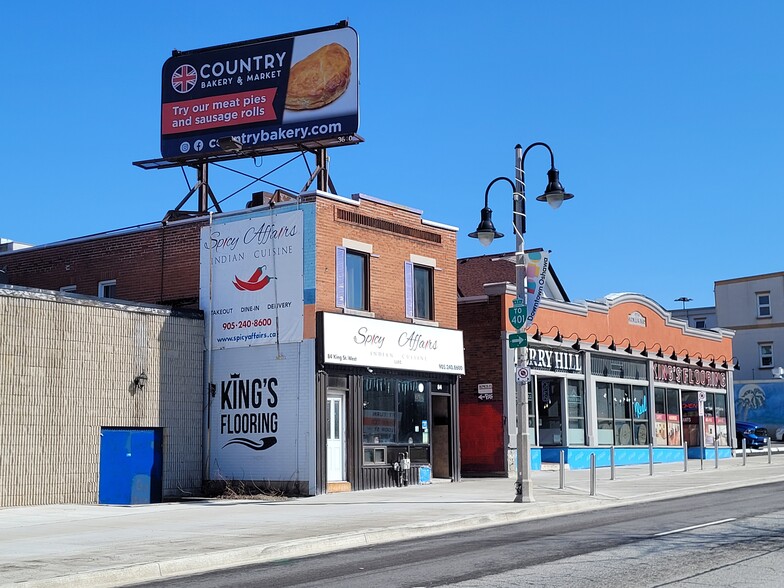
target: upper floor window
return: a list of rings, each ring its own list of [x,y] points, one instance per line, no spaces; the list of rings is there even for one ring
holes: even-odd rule
[[[757,318],[766,318],[771,316],[770,296],[769,292],[765,292],[761,293],[756,293],[757,303]]]
[[[773,367],[773,347],[772,343],[767,342],[758,344],[759,354],[759,364],[761,368],[769,368]]]
[[[705,329],[706,327],[706,319],[704,318],[695,318],[694,320],[695,322],[694,327],[700,329]]]
[[[433,272],[432,268],[424,267],[415,265],[413,270],[414,284],[414,317],[427,320],[433,320]]]
[[[368,284],[368,263],[369,259],[367,254],[359,252],[350,251],[346,251],[345,298],[346,302],[345,307],[356,310],[369,310]]]
[[[108,280],[99,282],[98,287],[98,298],[116,298],[116,280]]]
[[[411,261],[405,262],[405,291],[406,317],[431,321],[435,319],[434,306],[434,278],[435,260],[412,255],[412,259],[423,261],[422,265]]]
[[[340,308],[364,311],[369,311],[369,261],[370,253],[354,250],[338,246],[336,250],[336,306]]]

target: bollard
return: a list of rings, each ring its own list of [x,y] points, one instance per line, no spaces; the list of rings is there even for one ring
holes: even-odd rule
[[[772,449],[771,438],[772,437],[768,436],[767,446],[768,454],[768,464],[772,464]]]
[[[596,473],[595,454],[591,452],[590,457],[590,465],[589,488],[589,496],[596,496]]]
[[[715,463],[715,469],[719,469],[719,452],[718,437],[714,435],[714,441]]]
[[[615,465],[614,446],[610,446],[610,480],[615,480]]]
[[[684,441],[683,445],[684,455],[684,472],[688,472],[688,443]]]
[[[747,452],[746,451],[747,447],[746,440],[744,437],[742,440],[742,465],[745,466],[746,464],[746,456]]]
[[[649,475],[652,476],[654,475],[654,468],[653,445],[649,443]]]
[[[559,459],[559,489],[564,489],[565,485],[565,453],[561,449]]]

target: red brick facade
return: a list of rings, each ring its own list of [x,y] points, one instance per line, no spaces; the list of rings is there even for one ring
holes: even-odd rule
[[[479,303],[463,303],[458,306],[458,320],[463,332],[465,344],[465,359],[466,373],[461,382],[459,397],[460,407],[460,432],[461,460],[463,471],[476,475],[481,474],[506,475],[506,460],[503,392],[504,388],[503,365],[500,358],[504,343],[503,336],[504,321],[501,297],[495,297]],[[494,394],[492,400],[480,400],[477,393],[479,384],[492,384]]]
[[[412,254],[428,257],[437,261],[433,277],[435,321],[443,328],[457,329],[456,270],[456,231],[423,224],[420,212],[369,198],[360,198],[358,206],[326,198],[317,198],[316,311],[335,312],[335,248],[342,245],[344,238],[372,245],[373,253],[370,259],[370,311],[380,320],[405,321],[404,261],[410,261]]]
[[[170,306],[198,307],[199,285],[199,231],[208,221],[202,218],[81,238],[0,255],[0,267],[5,267],[6,283],[51,290],[74,285],[78,294],[97,296],[99,281],[116,280],[116,298]],[[344,238],[373,245],[370,263],[370,311],[380,320],[406,321],[403,265],[413,253],[436,260],[434,275],[435,321],[443,328],[457,328],[456,272],[456,230],[422,223],[421,212],[368,197],[359,197],[357,205],[326,197],[316,197],[316,304],[306,318],[306,336],[313,337],[316,311],[335,312],[335,248],[343,243]]]
[[[21,250],[0,256],[0,266],[5,266],[7,283],[42,289],[58,290],[63,287],[76,286],[76,293],[97,296],[99,281],[116,280],[116,299],[179,307],[198,308],[199,272],[199,230],[207,219],[198,219],[104,234]]]

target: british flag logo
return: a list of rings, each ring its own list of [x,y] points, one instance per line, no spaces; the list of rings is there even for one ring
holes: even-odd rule
[[[173,89],[177,92],[183,94],[192,90],[196,83],[198,78],[196,70],[194,67],[188,64],[185,64],[178,67],[173,73],[171,81]]]

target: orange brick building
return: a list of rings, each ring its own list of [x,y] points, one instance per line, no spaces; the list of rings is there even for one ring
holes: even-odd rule
[[[723,329],[696,329],[675,318],[654,301],[642,295],[629,293],[609,295],[598,301],[570,302],[551,267],[542,301],[528,330],[527,365],[532,373],[528,386],[529,437],[532,447],[531,463],[559,462],[561,451],[571,468],[588,467],[589,457],[594,453],[597,465],[610,465],[611,453],[616,464],[647,463],[652,450],[655,462],[683,460],[685,442],[690,456],[711,455],[730,456],[730,444],[734,443],[732,331]],[[510,475],[516,468],[515,357],[508,338],[514,332],[508,313],[516,296],[513,264],[484,256],[458,260],[458,320],[466,340],[466,375],[461,382],[460,411],[463,475]]]

